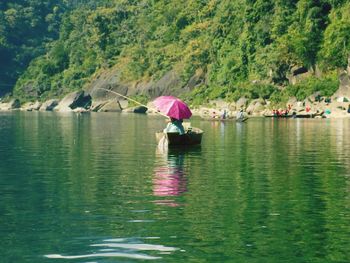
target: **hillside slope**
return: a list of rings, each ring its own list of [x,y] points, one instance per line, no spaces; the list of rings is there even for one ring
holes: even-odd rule
[[[116,0],[93,8],[83,7],[76,9],[65,16],[60,26],[59,39],[50,43],[46,54],[35,59],[17,82],[14,92],[15,96],[27,100],[41,100],[51,97],[60,97],[71,91],[87,88],[102,75],[117,71],[118,81],[132,87],[140,83],[156,83],[170,72],[175,72],[181,87],[186,87],[193,76],[199,71],[203,72],[201,79],[189,89],[185,88],[183,92],[193,91],[187,98],[199,103],[204,100],[218,97],[235,100],[242,96],[250,98],[269,98],[277,102],[291,96],[302,98],[318,90],[326,96],[333,94],[338,87],[338,72],[346,67],[350,48],[350,2],[341,0],[299,1],[262,0],[250,1],[182,0],[164,1],[145,0],[141,1],[125,0]],[[299,73],[303,73],[301,78],[295,78]],[[297,81],[291,86],[292,78]]]

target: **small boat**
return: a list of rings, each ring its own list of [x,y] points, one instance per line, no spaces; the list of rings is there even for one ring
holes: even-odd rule
[[[264,117],[271,118],[296,118],[296,115],[263,115]]]
[[[248,120],[248,117],[245,117],[241,118],[237,118],[235,119],[237,123],[238,122],[244,122]]]
[[[201,143],[203,132],[201,129],[192,127],[192,129],[186,130],[188,131],[184,134],[180,135],[179,133],[175,132],[176,133],[171,133],[157,132],[156,134],[156,138],[158,143],[165,137],[167,140],[169,146],[178,146],[193,145],[197,145],[201,144]]]
[[[264,117],[277,118],[316,118],[323,117],[323,112],[319,113],[309,113],[301,114],[285,115],[264,115]]]

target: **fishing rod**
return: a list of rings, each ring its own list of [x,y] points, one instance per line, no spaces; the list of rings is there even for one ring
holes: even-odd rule
[[[104,88],[96,88],[99,89],[103,90],[116,94],[118,96],[122,97],[139,105],[145,107],[154,111],[158,114],[160,114],[162,116],[169,118],[167,115],[163,114],[156,109],[143,104],[137,101],[126,96],[112,90],[111,90]]]

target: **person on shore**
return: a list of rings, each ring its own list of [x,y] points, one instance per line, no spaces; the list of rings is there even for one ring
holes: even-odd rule
[[[350,113],[350,103],[348,106],[347,113]]]
[[[243,120],[244,118],[244,114],[243,109],[241,109],[237,112],[236,119],[239,120]]]
[[[165,133],[179,133],[181,135],[185,133],[185,130],[182,124],[183,120],[179,120],[171,117],[170,118],[166,127],[163,131]]]
[[[226,109],[224,109],[223,114],[221,116],[222,119],[226,119],[227,117],[227,113]]]

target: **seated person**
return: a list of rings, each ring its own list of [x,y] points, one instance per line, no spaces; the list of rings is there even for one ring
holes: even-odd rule
[[[165,133],[176,133],[176,132],[180,134],[180,135],[185,134],[185,132],[184,128],[182,124],[182,122],[184,121],[173,118],[170,118],[170,120],[167,125],[167,127],[162,131]]]

